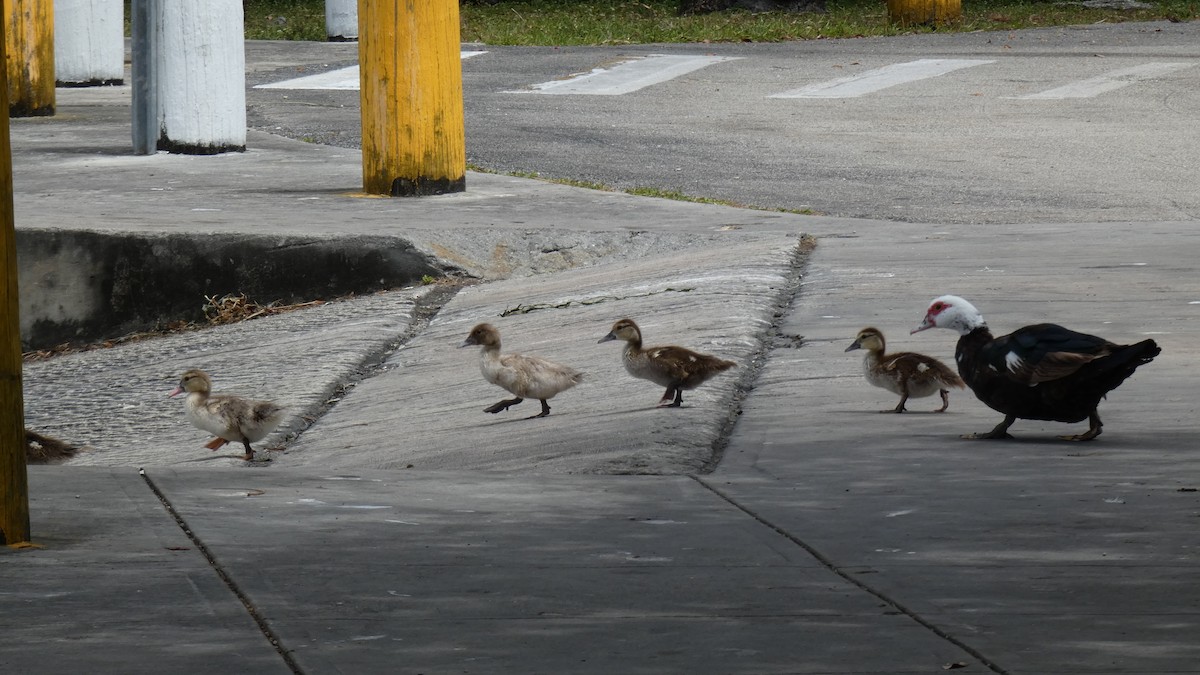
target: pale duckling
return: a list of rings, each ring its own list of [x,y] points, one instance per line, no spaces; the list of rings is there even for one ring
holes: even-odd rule
[[[623,351],[622,360],[627,372],[635,377],[648,380],[667,388],[656,407],[680,407],[682,402],[682,390],[695,388],[713,376],[735,366],[733,362],[677,346],[642,347],[642,335],[639,327],[633,320],[625,318],[616,322],[609,333],[600,339],[598,343],[621,339],[627,343]]]
[[[512,399],[505,399],[483,410],[487,413],[498,413],[520,403],[526,398],[537,398],[541,404],[541,412],[527,419],[546,417],[551,413],[547,400],[581,382],[585,374],[572,368],[537,357],[518,354],[500,354],[501,342],[499,330],[491,324],[482,323],[475,326],[460,347],[476,345],[481,346],[480,359],[481,372],[487,381],[503,388],[517,397]]]
[[[196,427],[218,436],[204,446],[214,451],[232,441],[242,442],[246,451],[242,459],[252,461],[255,455],[250,443],[264,439],[284,418],[284,408],[272,402],[255,400],[229,395],[211,395],[212,379],[202,370],[192,369],[184,372],[178,385],[168,396],[173,397],[183,392],[187,393],[185,405],[188,420]]]
[[[937,359],[917,353],[907,352],[885,354],[885,340],[882,332],[872,326],[860,330],[853,343],[846,348],[846,352],[859,349],[867,350],[863,362],[864,374],[869,383],[900,395],[901,399],[894,409],[881,411],[886,412],[902,413],[906,411],[905,404],[909,398],[920,398],[939,393],[944,405],[933,412],[945,412],[948,408],[948,389],[952,387],[963,388],[965,383],[959,376]]]

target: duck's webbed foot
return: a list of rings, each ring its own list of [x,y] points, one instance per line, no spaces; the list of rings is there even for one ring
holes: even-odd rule
[[[681,389],[676,387],[668,387],[663,396],[658,403],[656,407],[681,407],[682,398]]]
[[[484,413],[490,413],[494,414],[506,410],[510,407],[518,404],[522,402],[524,398],[518,397],[511,399],[502,400],[484,409]]]
[[[1014,423],[1016,418],[1013,416],[1009,415],[999,424],[989,432],[981,433],[966,434],[960,437],[967,439],[986,439],[995,440],[1012,439],[1013,437],[1007,433],[1007,429]]]
[[[545,417],[549,416],[550,412],[550,407],[545,399],[539,399],[541,404],[541,412],[526,419],[533,419]]]
[[[1058,438],[1062,440],[1075,441],[1088,441],[1092,440],[1101,434],[1103,425],[1096,411],[1092,411],[1089,415],[1089,430],[1081,434],[1060,436]]]
[[[246,453],[240,458],[249,462],[254,460],[254,451],[251,446],[249,441],[243,438],[244,449],[245,447]]]
[[[934,410],[933,412],[940,413],[944,412],[948,409],[949,401],[948,394],[950,393],[945,389],[938,390],[943,403],[943,405],[939,408]]]

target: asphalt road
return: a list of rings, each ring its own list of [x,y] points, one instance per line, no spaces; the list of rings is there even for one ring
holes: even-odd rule
[[[478,167],[598,183],[624,189],[652,188],[764,207],[809,210],[819,214],[931,223],[1101,222],[1196,219],[1200,214],[1199,126],[1194,112],[1200,108],[1200,24],[1161,22],[964,34],[781,43],[545,48],[468,46],[487,53],[463,60],[468,162]],[[346,147],[360,146],[358,91],[249,89],[250,125],[275,133]],[[729,59],[623,95],[530,95],[536,86],[652,54],[711,55]],[[928,59],[961,59],[971,67],[851,97],[779,98],[780,94]],[[271,68],[270,43],[252,43],[258,65],[248,84],[252,86],[355,64],[355,45],[311,45],[312,66]],[[1114,88],[1074,98],[1041,95],[1098,81],[1112,81]]]

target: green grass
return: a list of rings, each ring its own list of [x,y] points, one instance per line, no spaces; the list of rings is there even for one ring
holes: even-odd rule
[[[902,28],[889,24],[884,0],[827,0],[827,12],[802,14],[735,11],[683,17],[676,15],[677,0],[500,0],[494,4],[470,2],[460,6],[462,41],[499,45],[583,45],[697,42],[770,42],[806,39],[856,37],[931,32],[933,28]],[[1200,0],[1151,0],[1152,9],[1138,10],[1086,9],[1076,2],[1049,0],[963,0],[963,20],[956,25],[941,27],[938,31],[1008,30],[1063,25],[1161,20],[1188,21],[1200,19]],[[245,26],[247,39],[325,40],[323,0],[245,0]]]
[[[244,0],[245,37],[249,39],[272,40],[295,40],[326,41],[324,0]]]

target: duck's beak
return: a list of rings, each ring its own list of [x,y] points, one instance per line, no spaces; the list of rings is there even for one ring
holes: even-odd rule
[[[457,348],[462,348],[478,344],[469,337],[461,343]]]
[[[857,339],[853,342],[843,351],[847,352],[859,349],[861,348],[861,344]]]
[[[178,386],[172,390],[168,395],[169,398],[172,398],[184,392],[182,386]]]
[[[617,339],[614,333],[610,331],[610,332],[599,340],[598,340],[597,344]]]
[[[936,325],[932,315],[927,314],[919,326],[910,331],[910,335],[935,327]]]

